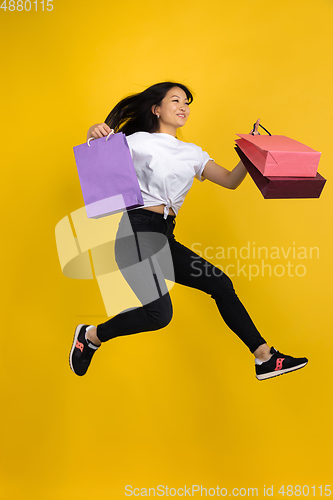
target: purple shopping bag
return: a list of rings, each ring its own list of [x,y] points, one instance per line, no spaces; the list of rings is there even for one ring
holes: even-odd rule
[[[311,198],[319,198],[326,181],[317,171],[316,177],[296,177],[286,176],[282,177],[270,176],[264,176],[248,158],[240,148],[236,145],[235,149],[241,160],[255,183],[265,199]]]
[[[80,182],[88,218],[97,218],[143,206],[144,204],[128,144],[125,136],[122,132],[97,139],[89,140],[85,143],[74,147],[74,153]]]

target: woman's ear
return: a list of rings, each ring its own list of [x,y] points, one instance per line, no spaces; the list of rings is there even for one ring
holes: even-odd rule
[[[157,116],[159,117],[159,107],[157,105],[153,105],[151,109],[152,113]]]

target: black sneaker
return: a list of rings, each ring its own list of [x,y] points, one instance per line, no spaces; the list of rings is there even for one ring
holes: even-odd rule
[[[308,359],[304,357],[302,358],[295,358],[291,356],[283,354],[272,347],[271,347],[270,351],[272,356],[269,360],[260,364],[257,364],[257,359],[255,362],[256,377],[258,380],[262,380],[270,378],[281,375],[285,373],[297,370],[303,367],[308,363]]]
[[[76,327],[73,343],[71,350],[69,360],[70,366],[74,373],[80,376],[84,375],[86,373],[91,361],[93,355],[99,347],[92,343],[86,340],[85,335],[86,329],[91,325],[83,325],[81,324]]]

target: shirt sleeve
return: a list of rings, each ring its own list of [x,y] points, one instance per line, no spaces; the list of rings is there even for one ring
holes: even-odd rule
[[[196,173],[195,178],[199,180],[201,182],[205,180],[205,179],[206,178],[202,177],[202,173],[206,164],[209,160],[213,160],[214,161],[209,155],[208,153],[204,151],[200,148],[199,161],[199,168]]]

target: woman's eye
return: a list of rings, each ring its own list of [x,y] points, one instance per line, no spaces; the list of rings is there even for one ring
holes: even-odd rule
[[[172,102],[179,102],[179,100],[175,99],[177,100],[173,100]],[[185,105],[189,105],[189,103],[185,103]]]

